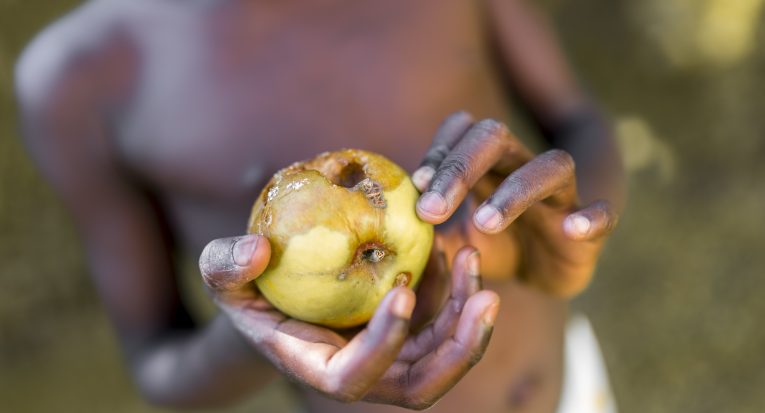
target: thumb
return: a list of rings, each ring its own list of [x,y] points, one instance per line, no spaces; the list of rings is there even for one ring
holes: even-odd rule
[[[267,267],[270,257],[271,249],[268,239],[261,235],[254,234],[238,237],[216,239],[207,244],[200,256],[199,267],[203,278],[208,287],[218,292],[234,291],[243,288],[248,283],[258,277]]]

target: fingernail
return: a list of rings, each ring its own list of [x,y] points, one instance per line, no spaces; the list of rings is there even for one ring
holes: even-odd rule
[[[412,313],[414,305],[414,301],[409,298],[407,294],[402,293],[398,293],[393,299],[393,303],[391,305],[391,311],[394,315],[398,317],[407,319],[411,318]]]
[[[234,261],[238,266],[246,266],[250,264],[252,255],[257,248],[260,237],[249,235],[241,238],[234,244],[232,252]]]
[[[470,276],[480,276],[480,254],[478,251],[474,251],[468,256],[467,261],[467,271]]]
[[[423,211],[430,214],[438,216],[446,214],[447,206],[446,202],[444,199],[439,193],[435,192],[426,192],[420,199],[418,203],[419,208]]]
[[[566,218],[564,225],[566,225],[568,231],[581,235],[585,235],[589,232],[591,225],[590,220],[583,216],[579,215],[573,215]]]
[[[423,166],[414,172],[412,176],[412,180],[414,184],[420,192],[424,192],[427,188],[431,181],[436,171],[431,167],[427,166]]]
[[[482,319],[483,323],[488,326],[493,326],[497,316],[499,307],[499,303],[495,302],[486,309],[483,314]]]
[[[499,211],[494,207],[489,205],[485,205],[478,209],[475,215],[475,220],[477,224],[485,229],[490,230],[494,230],[498,229],[501,223],[502,217]]]

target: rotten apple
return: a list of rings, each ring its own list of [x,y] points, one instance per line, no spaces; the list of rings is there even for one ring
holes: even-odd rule
[[[291,317],[334,328],[352,327],[367,322],[384,295],[395,286],[416,287],[427,261],[433,240],[433,226],[420,220],[415,213],[415,204],[419,194],[404,170],[383,156],[363,150],[346,149],[322,154],[311,160],[294,164],[276,173],[255,202],[248,226],[248,232],[264,235],[270,241],[272,252],[270,263],[264,273],[255,280],[258,288],[270,303]]]

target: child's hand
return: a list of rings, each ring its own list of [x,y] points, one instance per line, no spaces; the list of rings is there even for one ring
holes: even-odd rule
[[[482,239],[471,239],[473,245],[480,245],[485,258],[494,261],[503,257],[517,257],[518,262],[512,264],[512,271],[522,278],[552,293],[566,296],[575,294],[587,285],[592,275],[603,240],[616,225],[616,214],[608,201],[600,200],[580,209],[577,195],[574,162],[565,151],[554,149],[535,156],[498,121],[485,120],[475,123],[470,115],[460,112],[449,116],[439,129],[420,167],[413,175],[413,182],[423,193],[417,204],[417,211],[422,220],[436,224],[446,221],[471,191],[481,203],[471,218]],[[500,252],[492,246],[491,238],[505,231],[507,235]]]
[[[268,240],[261,236],[251,235],[239,238],[219,239],[209,243],[200,257],[200,267],[204,280],[213,293],[216,301],[246,338],[283,373],[297,382],[311,387],[333,398],[345,401],[363,400],[420,409],[432,405],[452,387],[483,355],[490,337],[499,302],[498,295],[489,291],[480,291],[479,259],[473,248],[462,249],[455,258],[451,278],[451,292],[449,301],[431,324],[417,334],[410,333],[409,326],[416,299],[413,291],[402,287],[395,288],[385,297],[367,326],[348,339],[332,330],[290,318],[273,307],[258,293],[252,282],[267,266],[271,251]],[[430,272],[439,270],[431,264]]]

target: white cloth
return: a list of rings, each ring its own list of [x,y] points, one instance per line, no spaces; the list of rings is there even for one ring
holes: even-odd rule
[[[599,345],[591,324],[584,315],[575,315],[568,322],[565,339],[563,388],[557,413],[617,413],[617,408],[610,386],[606,368]]]

